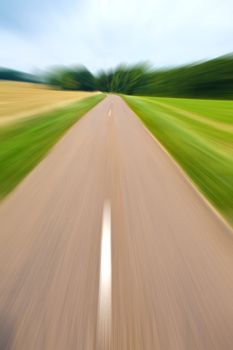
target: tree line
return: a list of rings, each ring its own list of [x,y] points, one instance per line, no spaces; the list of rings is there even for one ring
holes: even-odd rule
[[[16,70],[11,69],[7,68],[1,68],[0,66],[0,80],[14,81],[25,82],[38,83],[40,82],[40,78],[35,75],[34,75]]]
[[[128,66],[126,65],[121,65],[114,69],[93,74],[86,67],[82,66],[71,68],[58,68],[49,73],[47,80],[49,84],[67,90],[99,91],[135,95],[162,96],[173,97],[208,98],[212,98],[233,99],[233,56],[231,54],[204,62],[171,68],[155,69],[146,64],[140,64]]]
[[[233,99],[233,54],[223,56],[203,62],[177,67],[158,69],[154,69],[147,64],[125,65],[120,65],[116,68],[105,71],[103,70],[95,74],[90,71],[85,66],[69,67],[60,67],[52,69],[44,76],[37,77],[32,75],[8,69],[0,68],[0,79],[9,80],[37,82],[45,82],[56,88],[67,90],[100,91],[133,95],[142,95],[172,97],[205,98]]]

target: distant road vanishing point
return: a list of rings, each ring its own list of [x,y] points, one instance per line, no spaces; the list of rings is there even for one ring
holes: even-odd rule
[[[120,97],[109,95],[68,131],[47,156],[0,206],[0,349],[15,350],[160,350],[233,350],[233,236],[231,231],[210,208],[163,149],[148,133],[134,114]]]

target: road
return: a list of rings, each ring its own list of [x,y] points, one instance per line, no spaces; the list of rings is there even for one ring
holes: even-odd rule
[[[68,350],[72,349],[89,350],[233,350],[233,233],[218,217],[186,179],[176,165],[144,128],[139,120],[119,97],[110,95],[93,109],[69,131],[47,156],[0,206],[0,349],[39,350]]]

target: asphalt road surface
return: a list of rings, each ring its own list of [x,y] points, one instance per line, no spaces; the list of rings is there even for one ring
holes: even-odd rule
[[[68,132],[47,156],[0,206],[0,349],[35,350],[185,350],[233,350],[233,235],[231,230],[222,222],[185,178],[175,164],[144,128],[139,120],[119,97],[110,95],[92,110]]]

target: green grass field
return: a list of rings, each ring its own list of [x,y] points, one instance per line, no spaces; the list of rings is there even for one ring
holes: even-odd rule
[[[204,100],[184,99],[141,97],[123,96],[124,99],[140,118],[147,127],[165,147],[183,168],[193,181],[219,211],[233,224],[233,101]]]
[[[46,113],[37,116],[15,124],[11,126],[7,126],[0,128],[0,199],[7,195],[22,179],[25,175],[29,173],[38,162],[46,155],[49,150],[69,128],[83,116],[87,112],[103,99],[104,95],[102,94],[86,98],[66,107]]]

